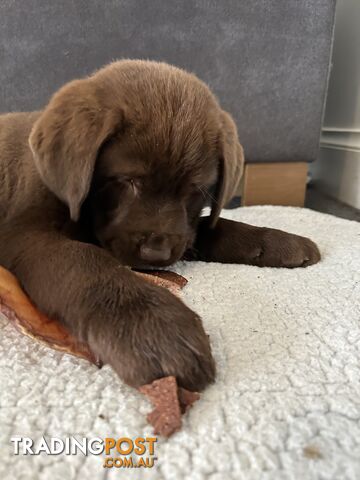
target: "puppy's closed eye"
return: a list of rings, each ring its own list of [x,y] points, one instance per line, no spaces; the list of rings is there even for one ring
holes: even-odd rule
[[[99,184],[95,186],[95,197],[106,209],[111,210],[118,208],[121,201],[123,203],[135,198],[139,194],[140,184],[140,180],[132,178],[120,176],[110,176],[103,179]]]

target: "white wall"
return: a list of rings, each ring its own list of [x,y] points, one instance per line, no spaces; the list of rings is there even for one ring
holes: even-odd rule
[[[354,207],[360,208],[360,0],[338,0],[333,53],[333,67],[331,72],[319,158],[311,168],[312,175],[319,188],[326,193]]]

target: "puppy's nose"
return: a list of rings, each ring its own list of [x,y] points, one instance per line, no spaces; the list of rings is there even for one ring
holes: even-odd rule
[[[151,234],[145,242],[140,247],[140,258],[145,261],[151,263],[166,261],[170,259],[171,255],[171,250],[168,244],[166,237],[162,235]]]

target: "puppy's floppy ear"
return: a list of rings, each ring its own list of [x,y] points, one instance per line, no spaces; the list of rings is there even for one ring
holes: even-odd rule
[[[220,116],[219,158],[219,176],[216,188],[215,200],[212,206],[210,218],[210,226],[214,227],[219,217],[221,210],[234,196],[242,176],[244,165],[244,156],[243,149],[239,142],[236,126],[231,116],[226,111],[221,111]]]
[[[114,132],[122,124],[122,110],[104,106],[97,84],[91,79],[77,80],[66,85],[55,94],[35,124],[30,135],[29,140],[35,163],[41,177],[46,186],[60,199],[69,206],[71,219],[77,221],[79,217],[81,206],[88,193],[90,186],[98,151],[101,146]]]

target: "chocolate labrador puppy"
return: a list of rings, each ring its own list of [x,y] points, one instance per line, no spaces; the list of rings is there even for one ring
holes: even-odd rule
[[[14,273],[39,309],[65,324],[105,362],[110,363],[123,380],[135,387],[162,376],[175,375],[181,385],[191,390],[200,390],[214,380],[215,368],[208,340],[199,317],[184,304],[166,290],[148,283],[134,274],[128,267],[144,268],[169,265],[182,258],[277,267],[302,267],[316,263],[321,259],[316,245],[308,239],[273,229],[255,227],[219,218],[220,210],[234,195],[243,171],[244,156],[233,120],[220,106],[205,84],[191,74],[166,64],[144,61],[118,61],[87,78],[71,82],[57,92],[43,111],[0,115],[0,263]],[[207,202],[212,206],[210,217],[199,217]]]

